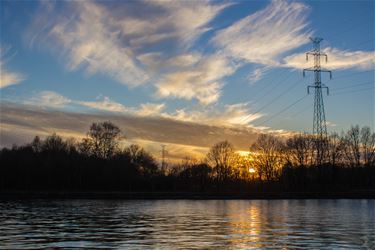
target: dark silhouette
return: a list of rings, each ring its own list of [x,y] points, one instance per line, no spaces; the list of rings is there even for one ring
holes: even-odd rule
[[[166,170],[160,168],[153,156],[138,145],[133,145],[120,149],[121,130],[111,122],[93,123],[86,138],[79,142],[72,139],[64,139],[54,133],[43,140],[37,136],[31,143],[21,146],[14,146],[10,149],[4,147],[0,152],[0,193],[19,191],[38,192],[42,191],[55,192],[96,192],[100,191],[141,192],[186,192],[221,193],[253,193],[312,192],[325,193],[363,191],[368,192],[375,189],[375,134],[367,127],[361,128],[355,126],[340,135],[334,133],[328,137],[322,165],[316,165],[315,138],[308,134],[298,134],[286,139],[263,133],[251,147],[251,153],[248,157],[237,154],[232,144],[227,141],[220,142],[212,146],[205,159],[199,161],[187,158],[179,164],[172,165]]]

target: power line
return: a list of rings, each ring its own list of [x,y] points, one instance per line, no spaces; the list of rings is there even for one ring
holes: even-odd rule
[[[341,22],[340,27],[346,27],[346,29],[342,30],[342,31],[330,33],[330,37],[332,37],[334,38],[329,40],[332,41],[337,41],[340,37],[340,35],[346,34],[348,32],[354,30],[352,29],[359,26],[361,27],[365,27],[361,25],[367,21],[365,20],[362,21],[358,23],[353,23],[349,25],[342,25],[342,23]]]
[[[349,91],[336,92],[329,96],[335,96],[345,94],[354,93],[366,91],[375,89],[375,86],[372,86],[372,87],[361,89],[360,89]]]
[[[276,97],[271,101],[264,105],[255,112],[254,114],[256,114],[263,110],[263,109],[267,107],[276,101],[281,97],[287,93],[295,87],[296,87],[299,82],[299,80],[294,83],[287,89]]]
[[[281,123],[281,121],[285,121],[283,120],[294,118],[298,116],[304,112],[310,110],[312,107],[310,103],[308,105],[303,107],[303,108],[298,110],[298,111],[293,114],[288,116],[289,117],[284,117],[284,119],[282,119],[277,123],[276,124],[276,125]]]
[[[353,76],[353,75],[364,74],[362,73],[374,72],[375,74],[375,70],[374,69],[363,71],[350,73],[348,74],[340,75],[336,77],[335,77],[331,80],[332,82],[338,79],[340,79]]]
[[[300,98],[294,102],[278,112],[277,113],[266,120],[256,126],[260,126],[264,124],[273,119],[284,112],[292,107],[301,101],[309,95],[307,93],[306,95]]]
[[[256,103],[261,100],[273,91],[279,86],[281,85],[280,83],[289,79],[292,74],[287,71],[281,76],[287,76],[278,81],[276,80],[278,79],[274,79],[268,86],[268,88],[263,88],[263,90],[268,89],[270,89],[266,92],[261,96],[255,99],[253,103]],[[286,75],[286,73],[290,73],[288,75]],[[273,86],[277,85],[276,86],[276,87]],[[279,83],[278,85],[276,84]]]
[[[371,82],[367,82],[355,84],[342,87],[334,88],[331,90],[336,90],[347,89],[354,88],[360,86],[371,84],[375,83],[373,82],[375,81],[369,81]]]

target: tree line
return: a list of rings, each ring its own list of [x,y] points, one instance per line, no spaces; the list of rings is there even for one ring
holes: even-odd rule
[[[55,133],[43,139],[37,136],[29,144],[0,149],[0,191],[22,190],[35,191],[180,191],[207,192],[264,192],[295,191],[301,192],[314,191],[348,191],[358,189],[375,189],[375,133],[368,127],[353,126],[346,132],[330,134],[324,141],[320,141],[311,134],[303,133],[293,135],[286,138],[270,134],[261,134],[250,147],[248,155],[240,155],[229,141],[221,141],[212,146],[204,159],[199,160],[187,157],[178,164],[172,164],[166,168],[161,168],[152,154],[135,144],[125,147],[120,145],[123,135],[119,127],[109,121],[92,124],[85,138],[79,141],[72,139],[64,139]],[[317,160],[317,144],[324,145],[323,159]]]

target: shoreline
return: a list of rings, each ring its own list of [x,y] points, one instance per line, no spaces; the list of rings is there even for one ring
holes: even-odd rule
[[[156,200],[160,199],[173,200],[187,199],[194,200],[221,200],[242,199],[246,200],[259,199],[375,199],[375,190],[355,190],[357,191],[339,192],[283,192],[247,193],[216,193],[212,192],[208,193],[184,192],[128,192],[106,191],[0,191],[0,200],[9,199],[113,199],[136,200],[142,199],[149,200]]]

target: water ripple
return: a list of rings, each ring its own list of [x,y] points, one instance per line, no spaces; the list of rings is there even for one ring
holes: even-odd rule
[[[132,201],[110,200],[30,200],[26,201],[0,201],[0,249],[68,248],[109,249],[128,248],[132,249],[146,248],[165,249],[188,248],[202,249],[206,248],[245,249],[253,248],[320,249],[344,248],[351,249],[368,249],[375,248],[375,200],[220,200],[214,201],[174,200]]]

